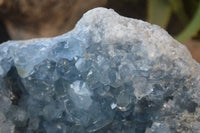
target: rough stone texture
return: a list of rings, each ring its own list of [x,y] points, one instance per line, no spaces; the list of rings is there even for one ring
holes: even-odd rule
[[[42,37],[51,37],[53,36],[62,34],[74,28],[75,23],[79,20],[83,13],[95,7],[102,6],[106,4],[107,0],[0,0],[0,18],[3,19],[6,25],[8,32],[12,39],[16,39],[18,40],[22,39],[26,39]]]
[[[3,43],[0,47],[0,129],[2,133],[25,132],[30,133],[35,132],[58,133],[85,133],[89,132],[106,133],[195,133],[200,133],[200,93],[199,89],[200,85],[200,65],[194,61],[186,48],[175,40],[165,31],[159,27],[145,22],[120,16],[111,9],[97,8],[87,12],[77,24],[74,30],[61,36],[47,39],[39,39],[23,41],[12,41]]]

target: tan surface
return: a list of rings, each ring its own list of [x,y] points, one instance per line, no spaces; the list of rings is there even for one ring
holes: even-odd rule
[[[106,4],[107,0],[16,0],[0,0],[0,15],[5,22],[7,28],[10,36],[11,36],[11,38],[16,40],[43,37],[50,37],[58,35],[66,32],[72,29],[76,23],[82,15],[84,13],[90,9],[100,6],[102,6]]]
[[[200,62],[200,41],[195,40],[191,40],[185,43],[185,44],[190,51],[193,57],[196,61]]]

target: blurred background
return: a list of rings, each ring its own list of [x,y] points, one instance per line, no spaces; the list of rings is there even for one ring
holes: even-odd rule
[[[128,17],[139,19],[158,25],[165,29],[176,39],[188,47],[192,54],[193,58],[200,62],[200,0],[0,0],[0,43],[4,42],[8,40],[20,40],[33,38],[46,37],[51,37],[59,35],[64,33],[72,29],[83,14],[84,13],[89,10],[96,7],[105,7],[113,9],[121,15]]]

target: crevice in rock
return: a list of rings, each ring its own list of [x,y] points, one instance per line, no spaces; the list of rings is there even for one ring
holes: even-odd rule
[[[9,89],[10,96],[10,100],[11,100],[13,105],[18,105],[20,99],[23,93],[23,90],[25,90],[20,78],[17,71],[16,67],[11,67],[11,68],[7,74],[4,79],[6,87],[7,88]]]

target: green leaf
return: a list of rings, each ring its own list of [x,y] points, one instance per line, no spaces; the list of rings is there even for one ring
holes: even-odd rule
[[[167,25],[170,19],[170,18],[172,11],[172,10],[169,3],[168,4],[168,0],[148,0],[148,21],[153,24],[156,24],[164,28],[166,28]]]
[[[188,22],[188,18],[185,11],[184,10],[183,4],[182,0],[168,0],[171,6],[173,11],[179,19],[181,23],[185,26]]]
[[[183,42],[187,41],[188,40],[192,37],[193,37],[197,34],[200,29],[200,0],[198,6],[198,7],[196,12],[193,18],[188,25],[176,38],[178,41]]]

